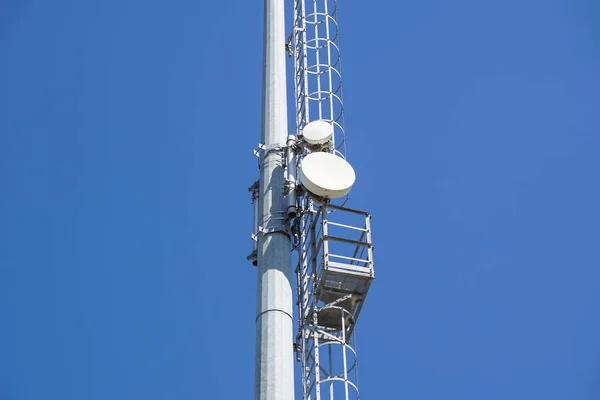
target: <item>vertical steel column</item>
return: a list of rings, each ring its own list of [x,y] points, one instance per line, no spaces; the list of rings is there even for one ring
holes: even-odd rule
[[[255,400],[294,400],[293,347],[293,308],[291,274],[291,244],[289,236],[285,229],[284,187],[285,183],[284,170],[285,158],[284,154],[287,134],[286,72],[284,0],[264,0],[264,33],[262,119],[262,139],[263,147],[260,153],[259,238],[257,251],[258,265],[256,335]]]

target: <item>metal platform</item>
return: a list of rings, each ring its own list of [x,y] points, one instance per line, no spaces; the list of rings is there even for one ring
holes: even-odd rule
[[[374,278],[370,221],[370,213],[332,205],[322,205],[316,215],[315,223],[320,225],[320,229],[314,230],[321,233],[316,249],[318,254],[317,259],[321,258],[321,262],[316,264],[317,278],[316,301],[319,325],[324,327],[338,329],[342,328],[341,320],[338,313],[335,309],[323,307],[327,305],[341,307],[349,312],[345,316],[345,325],[347,340],[351,337],[353,330],[371,283]],[[358,223],[357,219],[362,221],[361,225],[349,225]],[[346,223],[337,222],[341,219]]]
[[[299,329],[296,345],[298,360],[302,362],[305,399],[322,399],[321,386],[327,384],[328,398],[333,398],[333,393],[338,393],[343,398],[359,398],[356,380],[349,375],[356,374],[357,360],[353,347],[355,327],[374,275],[373,250],[371,239],[371,215],[366,212],[325,203],[319,205],[306,196],[300,223],[298,250],[297,280],[299,321]]]

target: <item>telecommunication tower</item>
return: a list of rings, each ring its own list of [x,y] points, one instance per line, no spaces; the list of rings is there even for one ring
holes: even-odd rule
[[[358,399],[357,358],[355,347],[355,327],[374,275],[371,214],[345,206],[355,179],[355,172],[347,160],[336,0],[293,0],[293,30],[285,41],[284,0],[265,0],[262,141],[255,153],[259,158],[260,178],[250,188],[254,209],[254,248],[248,259],[258,266],[255,400],[294,399],[293,353],[299,363],[300,386],[303,400]],[[287,135],[285,63],[285,52],[293,59],[293,80],[296,128],[294,134]],[[293,336],[293,288],[296,293],[297,335]],[[295,252],[295,286],[292,281],[292,252]]]

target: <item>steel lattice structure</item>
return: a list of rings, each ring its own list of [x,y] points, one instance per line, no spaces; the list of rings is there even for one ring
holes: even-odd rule
[[[341,73],[341,63],[339,43],[339,35],[337,19],[337,0],[294,0],[294,25],[290,41],[294,44],[288,48],[293,52],[295,80],[294,84],[297,134],[301,136],[304,126],[309,122],[315,120],[323,120],[330,121],[334,126],[334,136],[332,141],[336,153],[344,157],[346,153],[346,145],[344,127],[344,116]]]
[[[369,213],[324,203],[319,205],[306,196],[300,218],[300,238],[298,248],[298,263],[296,268],[299,324],[296,350],[301,366],[301,380],[303,399],[359,399],[358,378],[354,331],[357,320],[374,275],[371,230],[371,217]]]
[[[328,200],[321,201],[308,193],[299,197],[297,224],[297,245],[298,263],[295,271],[297,278],[298,333],[296,343],[297,360],[301,363],[301,381],[303,400],[336,399],[359,399],[357,361],[353,333],[360,311],[374,275],[370,215],[364,212],[330,204]],[[289,49],[293,55],[297,137],[301,144],[303,128],[312,121],[320,120],[333,124],[333,137],[325,150],[346,158],[341,65],[337,16],[337,0],[294,0],[294,22]],[[302,156],[308,154],[306,147],[300,149],[298,163],[302,163]]]
[[[342,88],[342,80],[336,0],[295,0],[292,31],[285,42],[284,2],[290,0],[265,0],[265,14],[261,143],[255,153],[259,158],[259,178],[249,189],[254,206],[253,251],[248,257],[257,268],[255,400],[294,400],[293,351],[300,366],[300,384],[303,400],[358,399],[358,364],[355,346],[355,327],[374,275],[371,214],[346,207],[347,195],[355,180],[354,168],[346,161],[346,142]],[[296,132],[287,135],[286,75],[285,49],[293,61]],[[293,335],[293,269],[290,249],[296,251],[295,285],[297,312],[297,336]]]

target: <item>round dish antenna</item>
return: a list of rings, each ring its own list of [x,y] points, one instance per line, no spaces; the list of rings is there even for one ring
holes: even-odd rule
[[[305,139],[307,143],[312,144],[321,144],[325,143],[330,140],[334,132],[333,125],[329,122],[322,120],[316,120],[309,123],[304,127],[302,132]]]
[[[324,152],[315,152],[307,155],[303,158],[300,168],[300,174],[301,181],[308,191],[320,197],[332,199],[342,197],[348,194],[355,181],[355,172],[351,165],[345,160],[333,154]]]

